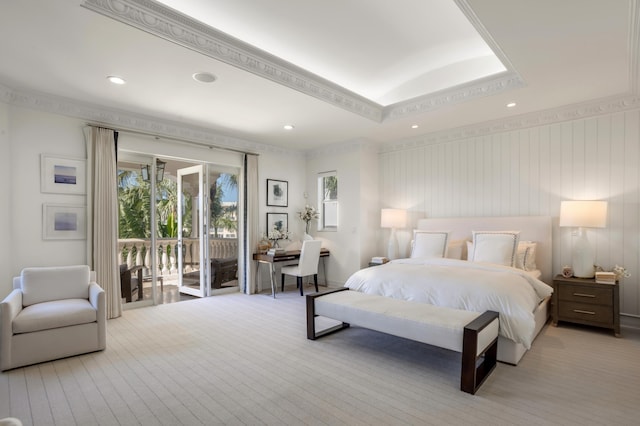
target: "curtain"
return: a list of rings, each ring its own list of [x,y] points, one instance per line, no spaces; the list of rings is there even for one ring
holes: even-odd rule
[[[117,246],[118,240],[118,213],[116,144],[117,138],[117,133],[110,129],[94,127],[86,127],[85,132],[85,137],[87,148],[87,173],[88,177],[87,200],[88,229],[87,236],[87,258],[91,267],[96,273],[97,282],[105,291],[107,303],[107,318],[119,317],[122,312]]]
[[[241,280],[242,291],[247,294],[252,294],[258,292],[255,283],[256,266],[253,260],[253,253],[258,241],[258,231],[259,225],[258,213],[259,209],[258,202],[258,157],[247,153],[244,157],[242,174],[240,198],[243,204],[242,213],[242,219],[239,236],[240,250],[239,269],[242,275]]]

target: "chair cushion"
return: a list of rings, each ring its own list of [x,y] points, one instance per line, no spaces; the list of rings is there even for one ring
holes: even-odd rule
[[[88,266],[84,265],[77,266],[51,267],[24,268],[21,274],[21,283],[23,295],[23,306],[29,306],[38,303],[57,300],[78,298],[79,299],[88,299],[89,293],[89,281],[90,271]]]
[[[15,318],[12,325],[12,330],[14,334],[25,333],[51,329],[94,322],[97,321],[97,312],[87,299],[65,299],[35,304],[24,308]]]

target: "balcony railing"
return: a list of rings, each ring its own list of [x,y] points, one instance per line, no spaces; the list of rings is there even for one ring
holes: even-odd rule
[[[151,239],[118,239],[118,248],[119,264],[126,263],[129,268],[140,265],[145,267],[145,275],[151,275],[152,256]],[[160,238],[156,240],[157,245],[156,262],[157,269],[156,274],[160,276],[170,276],[178,274],[177,255],[177,238]],[[221,258],[238,257],[238,239],[209,239],[209,253],[211,258]],[[184,273],[199,269],[199,260],[200,254],[199,239],[191,238],[183,238],[183,253]]]

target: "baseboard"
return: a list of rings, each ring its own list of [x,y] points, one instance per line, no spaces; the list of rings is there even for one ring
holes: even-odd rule
[[[631,315],[627,314],[621,314],[620,317],[620,321],[621,327],[630,328],[640,329],[640,317],[638,316]]]

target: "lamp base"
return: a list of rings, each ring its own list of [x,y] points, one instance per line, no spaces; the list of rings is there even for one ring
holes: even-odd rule
[[[587,238],[586,231],[584,228],[579,228],[578,236],[574,242],[572,257],[573,276],[580,278],[592,278],[595,276],[594,257],[594,252]]]
[[[391,228],[391,232],[388,243],[387,250],[387,256],[389,260],[395,259],[397,257],[398,249],[398,245],[397,238],[395,234],[395,228]]]

